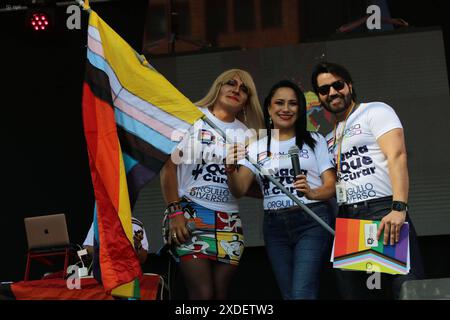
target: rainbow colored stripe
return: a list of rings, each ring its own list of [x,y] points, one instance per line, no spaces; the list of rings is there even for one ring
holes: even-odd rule
[[[107,292],[126,297],[138,297],[137,279],[142,276],[142,272],[133,245],[131,211],[141,188],[156,176],[178,143],[174,137],[187,130],[204,114],[139,55],[92,10],[89,19],[87,57],[85,82],[83,88],[83,122],[88,151],[90,167],[96,202],[95,241],[99,248],[100,272],[98,276]]]
[[[409,232],[409,226],[406,222],[402,227],[400,234],[400,239],[398,243],[392,246],[383,244],[383,234],[380,238],[376,247],[370,247],[365,245],[365,225],[370,224],[377,224],[377,229],[381,221],[338,218],[336,220],[334,251],[333,256],[333,267],[344,269],[364,271],[377,271],[392,274],[407,274],[409,271],[409,240],[408,236]]]

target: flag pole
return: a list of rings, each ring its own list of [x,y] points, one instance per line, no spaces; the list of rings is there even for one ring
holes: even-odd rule
[[[136,56],[138,58],[142,65],[148,68],[155,70],[152,65],[150,65],[144,56],[140,54],[133,49]],[[83,10],[90,14],[92,11],[88,3],[87,5],[84,0],[74,0]]]
[[[81,0],[75,0],[76,3],[81,7],[83,7],[81,8],[89,13],[91,12],[91,10],[88,3],[86,4],[85,5],[85,1]]]
[[[277,180],[273,176],[269,175],[265,175],[261,166],[257,162],[250,158],[247,153],[246,158],[256,169],[259,174],[263,175],[267,178],[274,184],[287,196],[298,205],[307,213],[317,222],[329,232],[334,236],[335,235],[335,231],[309,208],[304,204],[288,190]],[[205,122],[220,133],[224,137],[226,141],[234,141],[228,137],[223,131],[205,115],[201,118]]]
[[[263,175],[267,178],[274,184],[287,196],[298,205],[323,227],[334,236],[335,232],[331,227],[327,224],[310,209],[305,205],[296,197],[290,192],[278,181],[270,175],[264,175],[260,166],[252,159],[251,160],[247,154],[246,159],[254,166],[259,174]],[[224,137],[226,141],[233,141],[217,126],[205,115],[201,118],[209,125],[220,133]],[[89,6],[89,1],[75,0],[76,3],[86,11],[90,14],[92,11]],[[146,60],[146,59],[135,51],[136,56],[141,62],[144,66],[154,69]]]

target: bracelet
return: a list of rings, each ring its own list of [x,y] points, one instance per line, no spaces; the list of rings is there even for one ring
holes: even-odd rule
[[[168,216],[169,219],[175,218],[174,217],[185,213],[182,211],[178,211],[169,215]]]
[[[182,210],[182,208],[181,204],[178,201],[170,203],[167,207],[168,213],[171,214]]]
[[[166,206],[169,207],[173,205],[179,205],[180,204],[180,200],[176,200],[176,201],[171,202]]]

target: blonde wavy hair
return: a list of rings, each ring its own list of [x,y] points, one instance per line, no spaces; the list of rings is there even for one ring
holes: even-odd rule
[[[203,108],[213,106],[216,101],[222,85],[237,75],[248,88],[249,92],[247,96],[247,100],[242,111],[237,114],[236,118],[246,125],[250,129],[258,130],[264,128],[264,116],[259,102],[256,88],[253,79],[249,73],[240,69],[230,69],[219,75],[213,83],[205,97],[195,103],[198,106]]]

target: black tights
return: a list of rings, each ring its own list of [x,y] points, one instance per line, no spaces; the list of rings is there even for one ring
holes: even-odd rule
[[[208,259],[192,259],[190,260],[182,261],[179,266],[184,279],[190,300],[209,300],[214,299],[219,300],[223,300],[227,298],[228,287],[236,269],[236,266],[225,263],[213,261]]]

